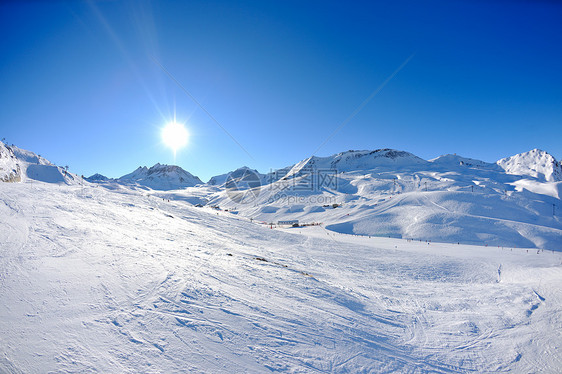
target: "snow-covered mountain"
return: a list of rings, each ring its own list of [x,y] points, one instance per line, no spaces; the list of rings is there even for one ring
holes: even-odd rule
[[[5,182],[20,182],[22,177],[21,168],[19,163],[11,147],[6,146],[3,142],[0,142],[0,181]]]
[[[497,163],[488,163],[483,161],[465,157],[459,156],[455,154],[446,154],[438,157],[434,159],[429,160],[431,163],[442,168],[448,168],[452,170],[455,170],[460,167],[477,168],[499,170]]]
[[[562,223],[555,209],[562,211],[562,182],[548,182],[533,175],[516,175],[508,173],[499,165],[456,155],[446,155],[427,161],[407,152],[385,149],[373,151],[349,151],[326,157],[311,157],[269,175],[265,183],[244,200],[235,197],[227,190],[209,190],[208,196],[209,205],[234,208],[242,215],[266,222],[297,220],[304,223],[323,222],[328,229],[342,233],[432,240],[436,241],[546,248],[562,250]],[[537,166],[526,166],[531,169]]]
[[[105,182],[110,180],[111,179],[99,173],[95,173],[89,177],[85,178],[87,181],[92,182]]]
[[[312,172],[333,170],[338,172],[367,171],[380,166],[398,168],[406,166],[427,164],[426,161],[408,152],[389,149],[378,149],[373,151],[363,150],[351,150],[326,157],[322,157],[312,156],[293,165],[275,171],[269,174],[272,180],[281,179],[286,179],[301,176]]]
[[[243,166],[231,172],[211,177],[207,184],[213,186],[224,186],[228,178],[238,180],[242,178],[246,178],[250,175],[257,180],[259,180],[261,184],[265,184],[267,181],[267,175],[261,173],[254,169],[252,169],[246,166]]]
[[[74,174],[69,172],[62,167],[53,164],[44,158],[30,151],[21,149],[15,146],[7,146],[0,141],[0,177],[1,181],[18,182],[29,180],[33,180],[51,183],[55,183],[74,184],[81,183],[81,178]]]
[[[562,164],[555,159],[552,155],[545,151],[537,149],[530,150],[532,151],[519,154],[499,160],[497,164],[507,172],[505,173],[525,176],[529,176],[550,182],[555,182],[562,181]]]
[[[50,161],[35,153],[31,151],[22,149],[16,146],[10,146],[16,158],[21,161],[25,162],[29,164],[43,165],[54,166]]]
[[[150,168],[142,167],[118,179],[108,179],[99,175],[92,176],[87,181],[99,183],[109,188],[135,186],[150,187],[155,195],[199,205],[217,206],[236,211],[242,216],[268,222],[297,219],[303,222],[321,222],[331,230],[344,233],[478,244],[508,245],[562,250],[562,222],[559,217],[562,210],[562,183],[560,176],[560,164],[546,152],[535,150],[490,163],[457,155],[446,155],[427,161],[407,152],[389,149],[370,151],[348,151],[325,157],[310,157],[285,168],[265,175],[247,167],[240,168],[231,173],[215,176],[206,184],[180,167],[157,164]],[[2,179],[15,181],[30,178],[41,181],[71,184],[77,181],[77,177],[31,152],[5,146],[1,149]]]
[[[175,165],[164,165],[158,163],[149,168],[145,166],[141,166],[131,173],[125,175],[117,179],[118,182],[123,183],[130,184],[132,183],[158,190],[170,190],[191,187],[203,183],[198,177],[194,176],[180,167]]]
[[[83,183],[82,178],[68,171],[64,168],[53,164],[36,153],[13,146],[8,146],[0,141],[0,181],[9,182],[19,182],[28,180],[33,180],[51,183],[57,183],[74,184]],[[99,183],[111,182],[126,185],[136,185],[148,187],[157,190],[170,190],[196,186],[203,183],[198,177],[194,176],[180,167],[173,165],[163,165],[158,163],[149,168],[145,166],[138,168],[134,171],[117,179],[110,179],[98,173],[83,179],[88,182]]]

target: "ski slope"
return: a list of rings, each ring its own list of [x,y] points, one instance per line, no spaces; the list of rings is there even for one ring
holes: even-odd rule
[[[298,220],[302,223],[324,223],[326,228],[340,233],[373,236],[385,236],[452,243],[536,248],[562,251],[562,201],[562,165],[547,152],[536,149],[490,163],[453,154],[445,155],[426,161],[408,152],[389,149],[378,149],[369,151],[346,151],[326,157],[312,156],[294,164],[265,174],[246,167],[213,177],[205,184],[179,167],[158,164],[150,168],[142,167],[132,173],[117,179],[109,179],[99,174],[86,179],[112,189],[122,186],[148,191],[167,199],[182,200],[192,204],[218,207],[254,220],[272,223]]]
[[[557,372],[562,366],[562,253],[545,250],[458,245],[340,234],[320,226],[280,230],[252,222],[242,216],[207,208],[195,208],[188,199],[164,199],[152,192],[118,185],[106,186],[38,183],[0,183],[0,372],[212,372],[216,373],[319,372]]]
[[[350,151],[327,157],[311,157],[293,166],[282,169],[259,188],[231,192],[227,187],[219,189],[202,186],[172,193],[173,198],[188,200],[206,193],[205,200],[210,205],[237,211],[240,215],[260,221],[275,223],[279,221],[298,220],[302,223],[323,222],[328,229],[342,233],[373,236],[386,236],[453,243],[537,248],[562,251],[562,205],[561,201],[562,183],[553,171],[561,169],[559,163],[545,152],[536,150],[509,158],[509,173],[498,163],[494,164],[455,155],[447,155],[426,161],[406,152],[385,149],[374,151]],[[549,178],[514,173],[526,171],[532,174],[539,170]],[[249,199],[243,200],[235,198],[246,194]]]

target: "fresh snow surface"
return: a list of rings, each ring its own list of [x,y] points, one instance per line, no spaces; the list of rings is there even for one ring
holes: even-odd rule
[[[275,230],[242,217],[206,207],[196,208],[186,201],[160,198],[125,186],[111,190],[97,184],[63,185],[39,182],[31,184],[0,182],[0,372],[17,373],[54,372],[192,372],[233,373],[296,372],[309,373],[332,372],[558,372],[562,366],[562,253],[532,249],[487,247],[338,234],[321,226]],[[427,197],[439,205],[437,197]]]

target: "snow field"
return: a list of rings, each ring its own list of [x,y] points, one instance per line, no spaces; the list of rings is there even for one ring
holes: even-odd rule
[[[299,372],[487,372],[492,371],[555,372],[562,366],[560,349],[562,312],[562,259],[559,252],[432,243],[339,234],[321,227],[273,230],[227,213],[192,206],[186,201],[164,199],[124,187],[111,190],[100,187],[61,186],[38,182],[32,185],[0,183],[0,371],[13,372]]]

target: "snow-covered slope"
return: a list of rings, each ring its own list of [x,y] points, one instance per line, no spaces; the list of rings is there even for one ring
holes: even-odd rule
[[[233,186],[216,178],[216,185],[205,184],[180,168],[158,164],[151,168],[140,168],[119,180],[78,186],[75,176],[30,152],[0,147],[1,172],[20,170],[21,179],[36,178],[32,188],[20,183],[0,183],[0,372],[339,372],[556,372],[562,361],[560,327],[562,316],[562,224],[559,218],[562,182],[548,182],[548,168],[527,167],[543,175],[507,174],[501,166],[450,154],[426,162],[406,152],[390,150],[344,152],[335,156],[309,158],[266,178],[258,173],[259,185],[245,179],[250,169],[242,168],[233,173]],[[270,223],[290,219],[324,225],[284,229]],[[154,189],[139,191],[137,185],[147,185]]]
[[[200,180],[179,167],[157,164],[150,168],[142,167],[116,180],[105,180],[103,176],[94,181],[116,190],[129,186],[142,186],[161,191],[158,196],[190,202],[195,205],[210,205],[236,211],[242,216],[268,222],[284,221],[297,219],[304,223],[321,222],[332,231],[371,236],[384,236],[472,244],[529,247],[562,250],[562,222],[560,218],[562,210],[562,182],[557,182],[560,164],[545,152],[536,150],[491,163],[455,155],[446,155],[427,161],[407,152],[386,149],[372,151],[348,151],[325,157],[310,157],[266,176],[244,166],[231,173],[213,177],[205,186]],[[14,180],[30,178],[43,181],[61,183],[78,183],[77,178],[31,152],[4,147],[2,159],[6,166],[3,178]]]
[[[21,167],[11,147],[6,146],[3,142],[0,142],[0,181],[5,182],[21,182]]]
[[[53,164],[51,162],[39,155],[38,155],[31,151],[22,149],[16,146],[12,146],[11,148],[15,156],[21,161],[25,162],[29,164],[46,165],[52,166]]]
[[[81,178],[74,174],[69,172],[63,168],[55,165],[44,158],[30,151],[21,149],[15,146],[6,146],[0,142],[0,169],[0,180],[7,181],[18,182],[28,180],[33,180],[51,183],[75,184],[82,183]]]
[[[170,190],[191,187],[203,183],[198,177],[194,176],[180,167],[173,165],[162,165],[158,163],[149,168],[145,166],[137,168],[135,171],[119,178],[117,181],[123,183],[132,183],[158,190]]]
[[[454,170],[460,167],[476,168],[496,170],[499,170],[498,165],[494,163],[488,163],[483,161],[465,157],[459,156],[455,154],[447,154],[428,161],[442,169],[447,169]]]
[[[266,373],[271,372],[307,373],[404,372],[418,373],[483,372],[558,372],[562,361],[560,326],[562,322],[562,258],[559,252],[435,243],[337,234],[320,226],[281,230],[208,208],[196,208],[181,200],[165,200],[122,186],[120,190],[38,183],[31,188],[21,184],[0,183],[0,372],[15,373],[56,372]]]
[[[545,181],[552,182],[557,182],[562,181],[562,164],[547,152],[537,149],[530,150],[531,151],[519,154],[499,160],[497,164],[509,174],[529,176]]]
[[[312,156],[299,162],[296,164],[276,171],[272,173],[275,177],[273,179],[297,177],[311,172],[317,170],[336,170],[339,172],[360,171],[367,171],[377,167],[384,166],[394,168],[400,168],[405,166],[422,165],[428,162],[408,152],[389,149],[379,149],[372,151],[358,151],[352,150],[325,157]]]
[[[208,204],[236,210],[239,214],[262,221],[273,222],[299,219],[301,223],[322,222],[329,229],[343,233],[489,245],[535,247],[562,250],[562,221],[556,211],[562,212],[562,182],[546,182],[533,176],[508,174],[497,164],[454,155],[441,156],[428,162],[406,152],[389,150],[345,152],[325,158],[312,157],[284,169],[275,176],[268,179],[273,181],[244,194],[245,199],[235,198],[228,190],[209,191]]]

